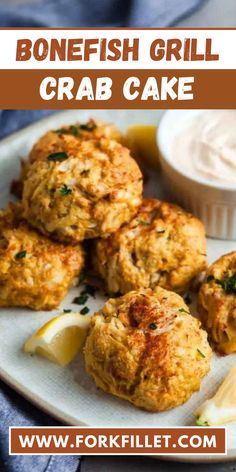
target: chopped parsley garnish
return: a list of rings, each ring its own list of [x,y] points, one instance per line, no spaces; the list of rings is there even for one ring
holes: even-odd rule
[[[68,195],[72,193],[72,189],[70,188],[65,184],[63,184],[63,186],[59,189],[61,190],[59,190],[62,195]]]
[[[69,128],[69,133],[76,137],[79,136],[80,132],[80,128],[79,126],[71,125]]]
[[[72,135],[76,137],[79,136],[80,132],[81,131],[79,130],[92,132],[93,131],[97,128],[96,124],[92,121],[89,122],[85,124],[72,125],[67,127],[63,127],[56,130],[54,132],[58,134],[67,134]]]
[[[184,313],[189,314],[189,311],[185,310],[184,308],[180,308],[178,311],[181,313]]]
[[[151,323],[150,323],[148,327],[150,328],[148,329],[155,330],[157,329],[157,324],[153,322]]]
[[[23,251],[18,252],[15,256],[15,259],[20,260],[18,259],[22,259],[26,257],[27,253],[24,249]]]
[[[226,277],[222,280],[216,279],[211,275],[207,277],[207,282],[215,281],[216,284],[220,285],[226,294],[236,294],[236,273],[231,276],[227,277]]]
[[[204,358],[206,357],[204,353],[199,349],[197,347],[197,351],[203,359]]]
[[[94,286],[90,285],[86,285],[84,289],[79,293],[81,294],[73,299],[73,303],[80,305],[84,305],[88,300],[90,295],[94,297],[95,299],[95,295],[96,289]]]
[[[95,297],[96,288],[93,286],[88,284],[84,287],[86,288],[80,293],[83,295],[87,294],[92,296]]]
[[[51,161],[55,162],[58,161],[60,162],[65,160],[68,159],[69,156],[68,155],[66,152],[57,152],[49,154],[47,159],[49,160],[47,161]]]
[[[72,310],[70,309],[63,309],[63,312],[66,313],[71,313]]]
[[[221,285],[224,290],[226,294],[235,294],[236,292],[236,273],[231,276],[228,277],[221,281],[220,280]]]
[[[138,220],[138,223],[144,225],[150,225],[150,222],[145,220]]]
[[[74,304],[83,305],[88,301],[88,295],[85,293],[81,293],[81,294],[73,299],[73,302]]]
[[[68,134],[68,129],[66,128],[60,128],[55,130],[54,129],[54,133],[61,134]]]
[[[80,314],[83,315],[84,315],[88,314],[90,310],[89,309],[86,305],[84,308],[80,310]]]
[[[96,124],[92,121],[90,122],[89,122],[85,124],[80,124],[79,127],[81,130],[88,131],[92,132],[93,131],[97,128]]]
[[[80,126],[72,125],[66,128],[62,128],[55,130],[55,133],[60,134],[67,134],[72,135],[76,137],[79,136],[80,132]]]

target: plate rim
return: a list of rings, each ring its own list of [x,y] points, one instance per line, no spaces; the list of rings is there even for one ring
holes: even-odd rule
[[[61,410],[46,401],[42,400],[36,393],[32,394],[26,387],[21,384],[4,370],[5,369],[0,368],[0,379],[4,381],[7,385],[15,390],[19,394],[29,402],[33,405],[37,407],[45,413],[68,426],[90,426],[82,421],[75,423],[72,416],[66,414]],[[227,455],[217,456],[210,456],[188,455],[188,456],[179,454],[153,455],[143,455],[143,457],[148,457],[160,460],[183,463],[220,463],[231,462],[236,459],[236,449],[228,449]]]

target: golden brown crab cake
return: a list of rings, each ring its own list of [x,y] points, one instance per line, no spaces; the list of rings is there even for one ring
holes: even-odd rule
[[[236,351],[236,252],[232,252],[224,255],[211,265],[207,271],[204,281],[199,291],[198,302],[199,311],[204,325],[210,336],[216,350],[223,354],[229,354]]]
[[[116,396],[129,401],[138,407],[151,411],[164,411],[182,404],[188,400],[195,391],[199,390],[203,378],[208,372],[210,368],[211,350],[207,340],[207,333],[201,329],[199,321],[190,314],[188,308],[181,297],[173,292],[158,287],[154,290],[146,289],[130,292],[122,297],[108,300],[102,309],[97,312],[91,319],[89,331],[84,350],[85,360],[87,372],[92,376],[97,386],[103,390]]]
[[[60,303],[66,294],[70,286],[76,281],[83,267],[84,259],[83,251],[80,245],[74,246],[66,245],[52,241],[29,228],[26,222],[22,220],[20,213],[20,209],[18,205],[11,204],[7,209],[0,211],[0,307],[20,306],[27,307],[37,310],[50,310],[56,308]]]
[[[45,159],[51,154],[59,152],[66,152],[70,154],[77,154],[77,150],[80,143],[85,140],[106,138],[114,140],[118,142],[122,141],[122,135],[111,123],[98,122],[92,119],[90,119],[87,123],[83,124],[79,123],[63,126],[59,129],[51,130],[42,136],[34,145],[29,155],[29,162],[33,164],[36,160]]]
[[[23,183],[26,177],[31,164],[38,160],[47,159],[51,154],[51,158],[63,158],[63,154],[66,153],[70,155],[77,154],[80,143],[85,140],[106,138],[114,140],[118,142],[122,142],[123,138],[119,130],[113,124],[97,121],[90,119],[86,124],[78,123],[63,126],[57,129],[51,130],[44,134],[34,145],[29,154],[28,159],[21,162],[21,172],[19,180],[13,181],[11,189],[13,194],[21,198],[23,187]]]
[[[179,207],[175,205],[154,199],[144,199],[137,214],[131,222],[123,226],[113,235],[105,240],[96,241],[94,264],[96,269],[105,281],[109,292],[118,292],[123,293],[140,288],[152,288],[158,285],[167,289],[182,292],[188,287],[193,278],[206,268],[206,242],[203,224],[196,218]]]
[[[130,155],[129,150],[117,142],[105,139],[91,140],[81,142],[77,154],[68,154],[62,159],[48,159],[36,161],[31,167],[24,184],[23,201],[24,215],[28,222],[43,233],[61,241],[76,243],[87,238],[104,237],[114,232],[124,223],[131,220],[140,205],[142,196],[142,176],[138,165]]]

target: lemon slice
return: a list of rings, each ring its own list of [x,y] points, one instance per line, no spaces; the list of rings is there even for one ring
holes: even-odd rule
[[[128,127],[126,138],[128,146],[135,157],[139,158],[147,164],[153,167],[159,168],[159,157],[157,145],[156,140],[157,127],[153,125],[135,124]]]
[[[84,316],[77,313],[69,313],[54,318],[49,321],[30,337],[25,343],[23,348],[25,353],[37,354],[46,358],[60,365],[65,366],[71,362],[85,341],[90,320],[90,316]]]
[[[236,366],[234,366],[229,373],[222,384],[217,391],[215,395],[211,399],[206,401],[199,407],[195,413],[196,419],[196,424],[200,426],[210,426],[221,425],[236,420]]]

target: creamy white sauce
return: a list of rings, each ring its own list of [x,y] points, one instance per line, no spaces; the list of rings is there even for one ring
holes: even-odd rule
[[[191,177],[198,176],[214,182],[222,183],[228,185],[236,184],[236,110],[212,110],[203,112],[191,119],[188,123],[173,140],[171,151],[171,155],[172,159],[179,168],[183,168]]]

